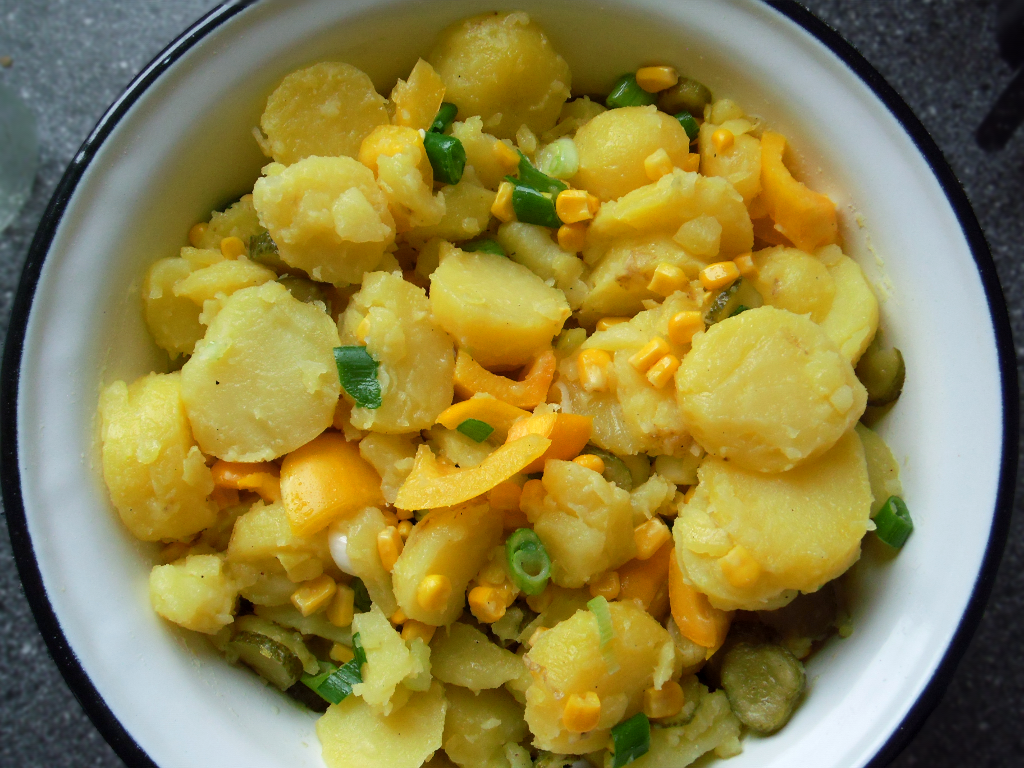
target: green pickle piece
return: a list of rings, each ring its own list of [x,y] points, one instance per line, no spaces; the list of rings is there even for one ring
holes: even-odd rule
[[[865,387],[868,395],[867,406],[883,406],[895,402],[901,394],[905,380],[905,366],[902,354],[898,348],[880,349],[873,341],[856,365],[856,375]]]
[[[723,289],[715,298],[705,314],[705,322],[710,325],[740,314],[744,311],[763,306],[763,298],[751,282],[740,277],[727,288]]]
[[[684,111],[698,118],[703,119],[704,107],[712,101],[712,93],[707,87],[695,80],[682,76],[677,84],[659,93],[657,105],[659,109],[670,114],[675,115]]]
[[[240,660],[273,685],[283,691],[288,689],[298,681],[303,671],[302,663],[297,655],[283,644],[267,636],[254,632],[242,631],[235,634],[229,645],[236,651]]]
[[[757,643],[739,642],[726,651],[721,664],[721,683],[734,713],[743,724],[755,731],[766,734],[777,731],[789,720],[805,688],[806,676],[803,665],[787,649],[773,643]]]

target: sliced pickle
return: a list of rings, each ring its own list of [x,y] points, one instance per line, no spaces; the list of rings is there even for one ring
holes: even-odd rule
[[[722,660],[721,682],[734,713],[741,722],[753,730],[767,734],[777,731],[788,721],[804,690],[806,677],[803,665],[788,650],[774,643],[754,644],[742,642],[730,648]]]
[[[280,690],[285,691],[297,682],[303,670],[303,665],[297,654],[283,644],[265,635],[253,632],[242,631],[235,634],[230,644],[240,660]]]
[[[709,325],[719,322],[749,309],[757,308],[763,305],[763,298],[751,282],[740,278],[718,294],[705,314],[705,322]]]
[[[304,303],[312,303],[318,301],[326,305],[328,313],[330,313],[330,302],[320,285],[310,279],[289,274],[285,274],[278,277],[277,282],[283,284],[296,299]]]
[[[625,462],[617,456],[603,449],[593,445],[588,445],[584,448],[583,453],[597,456],[603,460],[604,464],[603,478],[614,483],[624,490],[631,491],[634,487],[634,476]]]
[[[660,93],[657,104],[659,109],[673,115],[686,111],[697,118],[703,119],[704,113],[704,107],[712,101],[712,93],[708,88],[698,81],[682,76],[676,85]]]
[[[868,395],[867,406],[883,406],[895,402],[901,394],[905,379],[905,367],[903,357],[899,349],[893,348],[885,350],[876,346],[876,342],[872,342],[861,358],[856,367],[856,375],[865,387]]]
[[[278,248],[268,231],[265,230],[251,237],[249,245],[249,259],[281,273],[288,271],[288,266],[280,257]]]

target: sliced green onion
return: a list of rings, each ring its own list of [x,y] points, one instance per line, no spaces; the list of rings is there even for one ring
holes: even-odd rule
[[[362,682],[361,670],[366,661],[365,653],[360,640],[360,636],[358,632],[353,637],[353,648],[354,658],[339,668],[327,663],[321,665],[328,668],[316,676],[304,674],[300,681],[331,704],[338,704],[351,694],[353,686]]]
[[[479,443],[487,439],[493,433],[494,428],[485,422],[475,419],[467,419],[457,426],[457,430],[468,437]]]
[[[607,599],[599,595],[588,602],[587,607],[596,618],[599,632],[600,648],[609,674],[614,674],[621,669],[611,646],[611,641],[615,635]]]
[[[535,532],[528,528],[519,528],[506,540],[506,553],[510,574],[516,585],[527,595],[535,595],[541,593],[546,586],[550,576],[551,562],[544,546]]]
[[[515,183],[512,194],[512,203],[518,222],[554,228],[560,227],[562,223],[556,212],[555,201],[555,194],[539,191],[531,187]]]
[[[368,612],[371,608],[372,602],[364,583],[360,578],[355,577],[349,585],[354,593],[354,608],[360,612]]]
[[[694,117],[687,110],[674,115],[684,129],[691,142],[695,140],[699,134],[699,126]]]
[[[526,157],[520,153],[521,157],[518,170],[518,178],[505,177],[515,185],[528,187],[542,193],[548,193],[555,197],[558,193],[567,189],[567,185],[560,180],[544,173],[533,166]]]
[[[739,304],[735,309],[729,316],[731,318],[751,309],[751,308],[745,305]]]
[[[355,400],[358,407],[373,409],[379,408],[382,404],[380,383],[377,378],[378,362],[371,357],[364,346],[344,346],[334,348],[334,354],[341,384],[345,391]]]
[[[431,132],[440,133],[444,133],[455,119],[459,108],[453,103],[443,102],[440,107],[436,116],[429,130]]]
[[[617,80],[605,101],[606,106],[610,109],[615,108],[634,106],[644,106],[654,104],[657,99],[657,94],[645,91],[638,85],[634,74],[630,73],[622,76]]]
[[[563,180],[569,179],[576,175],[579,169],[579,157],[577,148],[573,139],[569,137],[562,137],[547,145],[537,152],[536,159],[536,168],[551,177]]]
[[[435,179],[445,184],[456,184],[461,180],[466,163],[466,152],[461,142],[458,138],[434,132],[427,132],[424,137],[424,145],[428,159],[434,172]]]
[[[903,546],[913,530],[913,524],[907,507],[904,501],[898,496],[891,496],[885,503],[874,518],[877,537],[893,548],[898,549]]]
[[[650,748],[651,736],[650,722],[645,714],[641,712],[611,729],[613,748],[613,755],[612,768],[620,768],[635,760],[648,752]]]
[[[462,251],[467,252],[484,252],[505,257],[507,255],[501,245],[492,239],[488,238],[479,238],[477,239],[468,241],[463,243],[459,246]]]

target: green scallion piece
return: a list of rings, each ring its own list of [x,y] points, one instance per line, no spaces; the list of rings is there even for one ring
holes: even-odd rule
[[[436,116],[428,132],[444,133],[454,121],[458,111],[458,107],[453,103],[443,102],[440,107]]]
[[[505,257],[507,255],[501,245],[492,239],[488,238],[479,238],[477,239],[468,241],[463,243],[459,246],[462,251],[467,252],[484,252]]]
[[[368,593],[366,586],[362,580],[356,576],[349,585],[354,593],[354,606],[357,611],[362,612],[366,612],[370,610],[372,606],[372,601]]]
[[[598,626],[601,651],[609,674],[613,674],[620,670],[620,666],[611,647],[611,641],[614,637],[614,629],[607,600],[602,596],[598,596],[588,602],[587,607],[595,617]]]
[[[479,443],[487,439],[493,433],[494,428],[485,422],[475,419],[467,419],[457,426],[457,430],[468,437]]]
[[[647,92],[638,85],[634,73],[622,75],[615,83],[605,102],[608,109],[633,106],[644,106],[654,104],[657,99],[657,94]]]
[[[751,309],[751,308],[745,305],[739,304],[735,309],[729,316],[731,318]]]
[[[434,172],[435,179],[445,184],[456,184],[461,180],[466,163],[466,152],[461,142],[458,138],[434,132],[427,132],[424,137],[424,145],[428,159]]]
[[[566,136],[554,141],[539,150],[536,156],[537,169],[548,176],[563,180],[570,179],[577,174],[579,167],[579,157],[577,148],[573,139]]]
[[[551,569],[551,562],[544,546],[535,532],[528,528],[519,528],[506,541],[506,553],[510,574],[516,585],[527,595],[535,595],[541,593],[547,585]]]
[[[321,664],[328,668],[316,676],[304,674],[300,681],[331,704],[338,704],[351,694],[353,686],[362,682],[361,670],[366,661],[365,652],[361,644],[359,632],[353,635],[353,648],[354,658],[339,668],[329,664]]]
[[[699,132],[699,126],[693,115],[686,111],[674,115],[684,129],[691,142],[698,138]]]
[[[555,201],[556,194],[538,191],[534,188],[516,183],[512,193],[512,203],[518,222],[554,228],[560,227],[562,223],[556,212]]]
[[[334,348],[334,355],[342,388],[355,400],[357,406],[370,409],[379,408],[382,404],[380,383],[377,377],[378,362],[371,357],[364,346],[344,346]]]
[[[527,158],[520,153],[521,157],[518,170],[518,178],[505,177],[515,185],[528,187],[539,192],[550,194],[554,197],[568,188],[566,184],[560,180],[540,171],[531,164]]]
[[[905,503],[899,496],[890,496],[874,518],[878,538],[891,547],[898,549],[904,545],[913,530],[913,523]]]
[[[620,768],[635,760],[648,752],[650,748],[651,736],[650,722],[645,714],[641,712],[611,729],[613,749],[612,762],[612,768]]]

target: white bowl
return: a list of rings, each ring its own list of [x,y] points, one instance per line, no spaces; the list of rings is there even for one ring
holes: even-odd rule
[[[450,22],[494,7],[478,0],[426,3],[409,0],[266,0],[218,8],[175,41],[114,104],[75,158],[40,225],[16,300],[4,359],[2,428],[4,501],[21,576],[52,655],[97,726],[129,765],[295,767],[322,766],[313,715],[291,704],[247,671],[228,666],[198,638],[175,630],[151,612],[146,581],[156,548],[132,540],[112,512],[99,474],[95,412],[99,387],[117,378],[134,378],[162,364],[142,322],[138,291],[147,265],[176,251],[191,224],[251,186],[263,161],[250,135],[266,96],[285,73],[317,60],[339,58],[366,70],[384,94]],[[770,739],[749,738],[729,768],[846,768],[884,764],[898,752],[937,701],[981,613],[1006,533],[1016,466],[1016,378],[1007,315],[989,252],[965,196],[922,126],[876,72],[835,33],[793,3],[749,0],[604,0],[522,0],[514,4],[536,17],[570,65],[578,94],[606,91],[615,76],[644,63],[669,62],[709,85],[717,96],[729,96],[791,138],[804,175],[838,201],[846,247],[887,295],[881,307],[889,337],[904,353],[908,371],[905,394],[880,427],[901,463],[905,493],[918,528],[895,559],[866,558],[857,568],[853,637],[830,642],[808,665],[810,692],[790,723]]]

